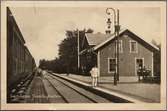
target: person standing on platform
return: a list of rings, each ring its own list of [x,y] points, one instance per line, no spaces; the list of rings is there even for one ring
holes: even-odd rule
[[[93,67],[91,71],[90,71],[92,79],[92,86],[95,87],[97,86],[97,82],[98,74],[98,69],[95,65],[95,67]]]

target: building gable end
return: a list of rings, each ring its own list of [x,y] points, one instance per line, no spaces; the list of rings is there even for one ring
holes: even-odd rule
[[[127,29],[120,32],[120,37],[124,37],[121,35],[127,35],[134,40],[138,42],[146,48],[150,50],[151,51],[159,51],[159,48],[148,42],[146,42],[146,41],[139,37],[135,34]],[[95,52],[96,51],[103,48],[104,47],[109,44],[113,42],[111,41],[115,41],[116,40],[115,36],[111,36],[111,37],[102,43],[94,47]]]

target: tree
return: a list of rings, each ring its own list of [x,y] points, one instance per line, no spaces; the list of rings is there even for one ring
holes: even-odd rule
[[[75,36],[69,36],[63,40],[59,46],[59,58],[60,58],[65,69],[66,70],[64,71],[68,73],[71,68],[77,65],[77,58],[76,60],[77,56],[77,37]],[[71,32],[66,32],[69,33]]]
[[[59,45],[59,54],[58,52],[59,57],[49,61],[44,59],[40,60],[39,65],[40,68],[45,69],[51,70],[58,73],[78,73],[78,70],[79,72],[77,65],[78,67],[78,48],[77,50],[78,46],[78,42],[77,44],[78,38],[78,32],[79,32],[80,44],[84,38],[86,32],[89,33],[93,33],[93,30],[91,29],[89,29],[86,31],[86,29],[83,30],[79,30],[81,31],[76,30],[70,31],[71,30],[66,31],[66,37]],[[81,44],[80,45],[80,51],[81,49]]]
[[[78,30],[73,30],[75,31],[66,31],[66,35],[67,37],[63,40],[59,46],[59,58],[61,59],[66,72],[69,73],[76,73],[78,72],[77,65],[78,62],[77,59],[78,54],[77,49],[77,44],[78,34]],[[84,31],[79,31],[80,38],[84,36]]]
[[[87,29],[86,33],[93,33],[94,32],[93,29],[89,29],[91,28]]]
[[[46,61],[47,60],[43,59],[39,61],[39,68],[44,69],[46,65]]]

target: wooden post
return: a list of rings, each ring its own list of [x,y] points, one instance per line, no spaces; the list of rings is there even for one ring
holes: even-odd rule
[[[80,67],[80,57],[79,55],[80,49],[79,50],[80,46],[79,34],[79,30],[77,28],[78,35],[77,33],[78,37],[78,70]]]
[[[117,10],[117,81],[119,81],[119,32],[120,28],[119,23],[119,10]]]

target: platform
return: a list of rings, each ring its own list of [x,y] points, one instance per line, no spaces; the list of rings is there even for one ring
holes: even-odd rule
[[[136,99],[144,102],[155,103],[159,103],[160,101],[160,86],[159,84],[143,83],[139,83],[137,77],[120,77],[120,81],[118,82],[117,86],[113,85],[113,77],[108,77],[108,76],[106,77],[100,77],[99,79],[99,83],[97,88],[101,88],[107,90],[120,94]],[[86,84],[91,86],[91,78],[90,76],[86,76],[70,74],[68,76],[65,74],[61,74],[61,76],[75,80],[81,82],[86,83]]]

